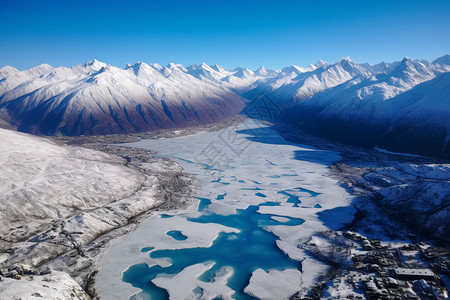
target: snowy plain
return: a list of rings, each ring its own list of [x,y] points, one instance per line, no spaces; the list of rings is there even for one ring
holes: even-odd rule
[[[195,192],[198,202],[186,211],[176,213],[170,212],[160,212],[143,223],[133,232],[112,244],[105,253],[96,280],[96,290],[101,299],[123,299],[133,295],[136,299],[149,297],[144,290],[121,280],[129,275],[133,268],[145,264],[149,268],[159,266],[163,271],[151,280],[154,286],[166,289],[171,298],[187,298],[210,299],[221,297],[225,299],[255,297],[262,299],[278,299],[287,298],[298,291],[305,290],[329,268],[300,249],[299,245],[306,242],[312,234],[328,229],[335,229],[352,220],[353,209],[350,205],[351,197],[329,174],[329,165],[341,158],[336,152],[319,150],[309,146],[287,142],[272,129],[253,119],[215,132],[206,132],[171,139],[143,140],[125,145],[140,148],[151,149],[178,162],[185,171],[196,176]],[[298,262],[299,268],[281,266],[268,268],[253,266],[251,277],[246,279],[248,283],[242,291],[233,291],[230,284],[237,272],[232,272],[237,266],[224,265],[211,254],[212,259],[198,263],[194,259],[192,264],[176,274],[164,274],[163,270],[177,264],[177,251],[195,251],[199,249],[211,249],[224,235],[236,238],[236,243],[245,243],[238,238],[248,229],[219,221],[246,215],[252,208],[255,212],[249,216],[256,219],[264,231],[273,233],[276,241],[276,252],[292,265]],[[179,232],[187,239],[181,241],[168,234],[171,230]],[[206,280],[204,278],[209,269],[217,271]],[[160,253],[173,253],[172,257],[163,255],[156,257]]]

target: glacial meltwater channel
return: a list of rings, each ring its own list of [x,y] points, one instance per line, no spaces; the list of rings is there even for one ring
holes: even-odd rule
[[[175,213],[168,211],[156,214],[123,239],[112,245],[105,254],[102,267],[96,278],[96,289],[100,296],[105,298],[129,296],[146,299],[284,299],[312,283],[327,267],[304,252],[300,246],[314,233],[331,228],[339,227],[342,223],[351,219],[352,210],[349,206],[349,196],[328,174],[330,164],[340,158],[335,152],[318,150],[309,146],[293,144],[280,137],[278,133],[256,121],[250,121],[215,132],[204,132],[193,135],[169,139],[144,140],[126,145],[158,151],[158,156],[164,156],[176,160],[185,171],[196,176],[194,205],[187,211]]]

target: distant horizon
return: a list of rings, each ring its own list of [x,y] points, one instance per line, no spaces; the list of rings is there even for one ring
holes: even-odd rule
[[[306,65],[292,64],[286,65],[279,68],[272,68],[269,66],[262,64],[255,68],[249,68],[245,66],[235,66],[231,68],[225,68],[222,64],[218,63],[213,63],[209,64],[205,62],[196,63],[188,64],[183,64],[176,62],[170,62],[166,64],[163,64],[156,61],[151,61],[149,62],[141,60],[131,63],[126,63],[122,66],[117,65],[95,58],[82,62],[71,65],[60,65],[56,66],[45,62],[32,66],[28,68],[19,68],[13,65],[0,65],[0,69],[8,66],[13,67],[20,71],[24,71],[41,65],[49,65],[54,68],[63,67],[70,68],[77,65],[83,65],[89,62],[97,61],[103,63],[107,65],[111,65],[122,69],[126,68],[127,64],[133,65],[141,62],[149,65],[152,64],[158,64],[162,66],[166,66],[172,63],[176,64],[180,64],[184,67],[187,67],[195,65],[200,65],[204,63],[211,67],[211,66],[218,65],[222,67],[226,70],[231,71],[237,68],[245,68],[250,70],[255,71],[262,67],[270,70],[277,71],[281,70],[286,67],[293,66],[293,65],[306,68],[312,65],[314,65],[320,61],[324,61],[330,65],[334,64],[338,62],[343,59],[349,59],[354,62],[360,65],[367,63],[371,65],[375,65],[381,63],[388,63],[401,62],[405,58],[410,58],[414,60],[421,61],[425,60],[430,63],[439,58],[446,56],[450,56],[450,54],[445,54],[431,59],[417,58],[406,56],[399,59],[392,61],[383,60],[378,62],[373,63],[363,62],[358,62],[354,60],[350,57],[343,57],[335,61],[331,62],[324,59],[320,59],[315,62]]]
[[[275,3],[269,0],[249,1],[230,0],[226,2],[168,0],[164,2],[138,0],[125,2],[117,0],[78,1],[26,0],[1,0],[0,7],[2,14],[0,21],[0,66],[9,65],[23,70],[45,63],[55,66],[72,66],[95,58],[118,67],[136,61],[157,62],[163,65],[174,62],[187,66],[197,63],[218,64],[229,70],[239,66],[254,70],[263,65],[271,69],[279,69],[292,64],[303,66],[322,59],[332,63],[343,57],[350,57],[356,62],[375,64],[383,61],[390,62],[399,60],[406,56],[430,61],[450,52],[450,1],[440,0],[421,1],[417,0],[370,0],[366,1],[348,0],[324,0],[319,2],[305,1],[281,0]]]

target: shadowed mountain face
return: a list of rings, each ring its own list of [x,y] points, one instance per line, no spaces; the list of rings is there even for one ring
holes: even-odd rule
[[[306,131],[325,138],[349,144],[367,147],[377,147],[396,152],[402,152],[441,157],[450,159],[450,147],[448,142],[450,137],[450,74],[446,65],[444,69],[439,66],[428,65],[406,58],[388,73],[382,73],[365,77],[358,77],[335,87],[322,91],[284,111],[282,119],[299,127]]]
[[[1,74],[5,76],[0,82],[0,90],[5,91],[0,97],[0,109],[8,121],[20,131],[38,134],[53,135],[82,135],[142,132],[162,128],[174,128],[213,123],[237,114],[244,105],[243,99],[226,88],[206,83],[186,73],[186,69],[181,66],[173,64],[160,68],[141,63],[121,69],[96,61],[70,68],[55,68],[45,65],[21,72],[11,68],[3,68]]]

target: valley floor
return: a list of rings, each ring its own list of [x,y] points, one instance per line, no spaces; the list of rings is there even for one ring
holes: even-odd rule
[[[127,144],[131,147],[151,149],[178,162],[185,171],[195,175],[194,195],[198,200],[197,205],[182,213],[174,214],[169,211],[152,217],[131,234],[112,245],[105,254],[102,267],[97,276],[96,288],[100,296],[106,299],[119,295],[121,299],[137,292],[136,298],[158,297],[213,299],[218,297],[224,299],[286,299],[300,289],[306,291],[318,276],[329,267],[299,249],[298,244],[307,241],[312,234],[330,228],[338,228],[352,219],[353,209],[349,205],[351,197],[329,174],[331,163],[341,158],[336,152],[319,150],[307,145],[294,144],[285,140],[269,126],[254,120],[250,120],[213,132],[206,132],[170,139],[149,139]]]

